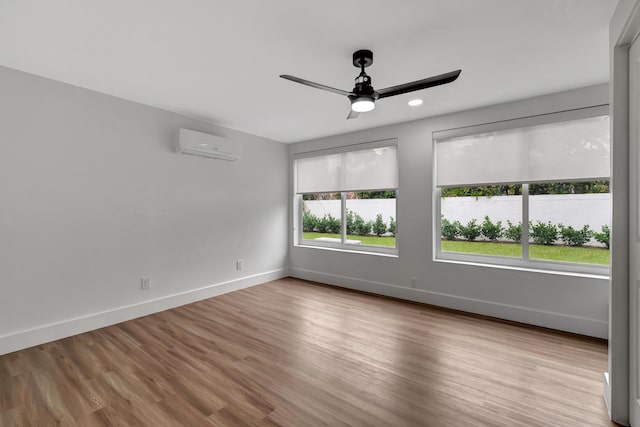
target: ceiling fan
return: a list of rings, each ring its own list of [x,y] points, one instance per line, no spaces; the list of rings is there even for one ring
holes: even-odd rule
[[[313,82],[297,77],[289,75],[280,75],[281,78],[348,97],[351,104],[351,110],[346,119],[358,118],[359,113],[371,111],[375,108],[375,102],[380,99],[428,88],[444,84],[450,83],[456,80],[460,74],[461,70],[454,71],[411,82],[394,86],[379,90],[375,90],[371,83],[371,77],[365,73],[365,68],[373,64],[373,54],[371,50],[359,50],[353,53],[353,65],[362,70],[355,80],[355,85],[352,91],[350,92]]]

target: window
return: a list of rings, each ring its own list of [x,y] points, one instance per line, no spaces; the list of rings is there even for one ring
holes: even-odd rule
[[[435,157],[435,231],[442,237],[435,240],[435,258],[599,274],[607,274],[609,261],[610,198],[609,185],[609,150],[610,146],[608,106],[602,106],[434,133]]]
[[[517,258],[522,258],[521,232],[522,216],[522,185],[511,185],[509,186],[461,187],[444,188],[440,190],[441,202],[441,248],[442,252],[490,255]],[[509,241],[514,244],[504,244]]]
[[[305,245],[383,253],[397,253],[396,224],[397,167],[396,140],[386,140],[372,143],[354,145],[335,150],[327,150],[300,154],[295,157],[296,208],[298,212],[297,243]]]

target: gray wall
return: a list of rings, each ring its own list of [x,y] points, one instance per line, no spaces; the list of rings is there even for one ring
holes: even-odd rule
[[[401,124],[293,144],[289,148],[289,161],[293,166],[293,154],[302,152],[391,138],[398,138],[399,182],[397,216],[399,256],[394,257],[294,246],[295,230],[290,233],[290,269],[293,276],[479,313],[599,337],[607,337],[609,279],[603,277],[573,275],[441,262],[434,261],[433,237],[432,170],[432,132],[443,130],[608,103],[608,88],[606,84]],[[293,184],[290,179],[290,210],[294,211]],[[411,288],[411,277],[416,277],[416,289]]]
[[[182,116],[6,68],[0,67],[0,354],[24,347],[163,309],[225,291],[286,275],[288,218],[286,145],[190,119]],[[242,159],[231,162],[173,153],[172,147],[180,127],[217,134],[242,145]],[[151,276],[152,288],[142,292],[140,288],[141,276]],[[235,259],[244,259],[244,269],[236,272]]]

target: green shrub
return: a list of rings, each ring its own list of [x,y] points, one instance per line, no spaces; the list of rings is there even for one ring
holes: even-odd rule
[[[521,242],[522,236],[522,223],[519,221],[517,225],[512,223],[507,219],[507,227],[504,232],[504,237],[517,243]]]
[[[592,232],[587,224],[581,229],[575,229],[571,226],[566,227],[562,224],[558,224],[560,239],[566,244],[570,246],[581,247],[591,239]]]
[[[558,231],[557,227],[550,222],[546,223],[546,224],[540,221],[537,221],[536,224],[530,223],[530,227],[531,231],[530,233],[531,237],[536,244],[547,245],[552,245],[554,241],[558,239]]]
[[[460,224],[457,220],[453,222],[451,222],[442,215],[441,218],[441,236],[446,240],[454,240],[460,233]]]
[[[379,237],[383,235],[386,231],[387,230],[387,226],[385,222],[383,221],[382,214],[378,214],[375,221],[373,225],[373,231],[375,235]]]
[[[593,232],[593,236],[595,240],[602,244],[604,244],[607,249],[611,248],[610,247],[610,229],[608,225],[603,225],[601,229],[603,231],[601,232]]]
[[[314,231],[317,226],[319,220],[318,219],[312,212],[306,209],[304,209],[303,214],[303,231],[307,232],[311,232]]]
[[[335,234],[339,234],[341,231],[341,221],[339,218],[335,218],[330,214],[326,215],[326,219],[328,226],[328,231]]]
[[[339,234],[341,230],[341,223],[340,219],[335,218],[330,214],[324,214],[323,218],[319,219],[316,227],[318,232],[325,233],[330,233]]]
[[[371,234],[374,226],[374,221],[368,221],[367,223],[366,221],[365,227],[367,231],[367,234]]]
[[[481,227],[481,231],[483,236],[491,241],[496,241],[504,235],[504,228],[501,221],[496,222],[495,224],[491,222],[490,218],[487,216],[485,216]]]
[[[370,233],[371,232],[372,224],[371,222],[365,222],[363,218],[359,215],[355,213],[354,226],[354,230],[355,234],[362,236],[364,236]]]
[[[481,235],[481,226],[478,224],[476,219],[472,219],[465,226],[459,225],[459,231],[460,235],[467,239],[469,241],[473,241]]]
[[[323,218],[319,218],[316,225],[316,230],[321,233],[326,233],[329,227],[328,220],[327,222],[327,217],[326,214]]]
[[[346,222],[346,226],[347,234],[350,235],[355,234],[356,229],[355,222],[355,214],[353,211],[349,210],[347,212]]]
[[[394,237],[396,234],[396,223],[394,218],[392,217],[390,217],[389,227],[388,228],[388,232],[392,234]]]

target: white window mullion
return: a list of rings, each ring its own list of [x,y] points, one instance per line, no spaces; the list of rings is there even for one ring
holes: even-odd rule
[[[396,199],[395,214],[394,218],[395,224],[395,248],[397,249],[399,246],[398,241],[399,243],[398,236],[398,214],[397,216],[398,210],[399,191],[400,190],[396,189],[395,194]]]
[[[434,249],[435,257],[438,258],[440,257],[442,252],[441,248],[442,238],[441,229],[442,203],[441,188],[436,187],[434,190],[434,201],[435,207],[434,230],[435,242]]]
[[[302,195],[295,195],[298,203],[293,205],[297,205],[297,224],[294,225],[297,226],[296,234],[297,244],[301,243],[304,237],[303,230],[303,221],[304,201]]]
[[[345,245],[347,238],[347,225],[346,227],[347,222],[346,201],[346,192],[342,192],[341,195],[341,243]]]
[[[522,250],[522,258],[525,260],[529,260],[529,184],[522,184]]]

